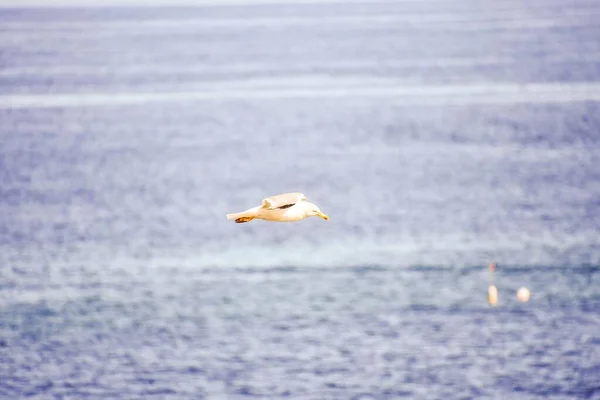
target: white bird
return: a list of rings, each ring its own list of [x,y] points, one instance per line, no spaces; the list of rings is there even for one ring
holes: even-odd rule
[[[248,222],[254,219],[260,219],[268,221],[283,222],[291,222],[301,220],[311,216],[317,216],[326,220],[330,219],[326,214],[322,213],[318,206],[312,203],[307,201],[303,193],[288,193],[274,196],[263,199],[261,206],[254,207],[240,213],[226,214],[227,220],[235,220],[236,223],[243,223]]]

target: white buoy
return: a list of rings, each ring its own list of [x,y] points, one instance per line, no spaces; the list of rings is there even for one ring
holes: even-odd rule
[[[517,299],[521,302],[526,302],[529,300],[530,296],[530,292],[526,287],[522,287],[518,289],[517,294]]]
[[[494,306],[497,304],[498,296],[498,292],[497,288],[493,285],[490,285],[488,289],[488,301],[490,304],[490,305]]]

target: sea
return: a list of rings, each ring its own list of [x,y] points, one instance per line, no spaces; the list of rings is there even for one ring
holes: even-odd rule
[[[154,1],[116,0],[0,1],[0,398],[10,400],[264,399],[349,400],[386,399],[600,399],[600,3],[596,0],[222,0]],[[224,217],[260,204],[265,196],[300,191],[331,218],[282,223],[256,220],[241,225]],[[499,291],[497,304],[487,302],[491,284]],[[530,290],[528,302],[516,299],[520,287]]]

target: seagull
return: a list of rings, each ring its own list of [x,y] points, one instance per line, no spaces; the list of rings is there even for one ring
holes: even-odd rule
[[[254,219],[259,219],[276,222],[292,222],[301,220],[311,216],[317,216],[326,220],[330,219],[326,214],[322,213],[318,206],[312,203],[307,201],[305,195],[301,193],[287,193],[273,196],[263,199],[260,206],[254,207],[240,213],[226,214],[227,220],[235,220],[236,223],[244,223],[249,222]]]

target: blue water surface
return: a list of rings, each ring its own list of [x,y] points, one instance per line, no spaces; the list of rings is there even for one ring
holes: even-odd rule
[[[0,11],[0,398],[13,399],[419,399],[600,399],[600,41],[600,4],[592,0],[562,1],[318,1],[281,0],[269,2],[207,2],[185,5],[117,3],[105,6],[1,6]],[[264,196],[299,190],[331,217],[328,222],[314,217],[291,225],[256,221],[239,225],[224,216],[258,205]],[[497,306],[487,305],[487,288],[494,283],[500,292]],[[532,292],[529,302],[518,303],[515,292],[524,285]],[[487,272],[489,262],[498,263],[493,277]]]

